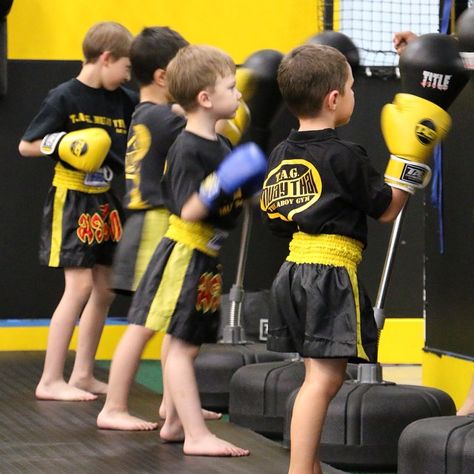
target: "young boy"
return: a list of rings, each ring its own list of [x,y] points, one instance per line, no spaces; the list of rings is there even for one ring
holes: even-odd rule
[[[159,434],[164,441],[184,441],[183,452],[188,455],[243,456],[249,452],[214,436],[207,428],[202,414],[193,365],[201,343],[216,341],[221,289],[221,272],[217,258],[220,246],[227,233],[235,224],[245,196],[240,187],[262,175],[265,167],[265,159],[257,153],[237,150],[229,155],[229,141],[215,132],[216,121],[233,117],[238,107],[241,95],[235,86],[235,65],[227,55],[215,48],[200,46],[187,46],[179,51],[167,68],[167,77],[170,93],[186,112],[187,125],[170,149],[163,181],[167,208],[171,211],[170,226],[155,252],[135,294],[129,313],[130,324],[125,336],[133,346],[141,346],[135,341],[146,340],[156,331],[166,331],[170,339],[167,359],[164,371],[164,381],[170,393],[166,400],[166,420]],[[134,370],[127,371],[127,378],[133,373],[141,353],[137,350],[128,359]]]
[[[292,236],[289,254],[274,281],[272,288],[273,307],[269,323],[268,346],[270,350],[299,353],[304,359],[306,375],[294,405],[291,426],[291,441],[290,474],[321,474],[317,450],[328,405],[342,384],[348,359],[376,360],[377,331],[370,303],[358,284],[356,270],[367,240],[367,215],[384,222],[392,221],[407,201],[407,193],[398,189],[391,189],[369,163],[365,150],[356,144],[339,139],[334,129],[350,120],[354,107],[353,78],[351,69],[344,56],[331,46],[305,45],[295,49],[284,58],[278,71],[278,83],[286,104],[299,120],[299,130],[291,132],[287,140],[276,147],[271,155],[261,198],[261,207],[272,230],[278,234]]]
[[[176,106],[171,106],[166,77],[167,65],[180,49],[188,44],[180,34],[168,27],[147,27],[134,38],[131,48],[130,57],[133,73],[140,86],[140,101],[133,115],[129,133],[127,154],[125,159],[126,185],[125,207],[130,211],[121,240],[117,248],[114,259],[112,286],[115,292],[133,294],[155,250],[168,227],[169,212],[164,206],[164,199],[160,186],[167,152],[186,123],[182,110],[176,112]],[[128,395],[137,366],[129,366],[130,354],[142,353],[148,339],[128,339],[129,331],[121,340],[115,352],[109,377],[109,389],[104,407],[98,418],[98,425],[112,429],[130,430],[153,429],[158,425],[130,415],[128,411]],[[164,367],[166,360],[169,336],[165,336],[162,346],[161,361]],[[219,418],[217,413],[205,411],[206,418]],[[160,417],[165,418],[164,403],[160,407]],[[151,336],[155,333],[150,331],[147,335]],[[132,375],[124,371],[132,370]]]
[[[135,94],[120,86],[130,79],[129,51],[133,35],[125,28],[116,22],[102,22],[90,27],[83,41],[84,63],[78,76],[51,90],[23,136],[19,146],[20,155],[29,157],[49,155],[57,159],[53,181],[43,212],[40,248],[40,264],[55,268],[64,268],[65,286],[63,295],[51,319],[44,369],[35,393],[38,399],[86,401],[95,399],[97,394],[106,393],[107,386],[93,377],[94,358],[106,316],[113,297],[110,287],[110,268],[115,247],[121,236],[122,209],[119,202],[109,188],[113,173],[122,173],[126,144],[126,134],[137,99]],[[73,370],[68,383],[64,379],[64,366],[68,348],[75,325],[80,316],[80,321],[77,351]]]

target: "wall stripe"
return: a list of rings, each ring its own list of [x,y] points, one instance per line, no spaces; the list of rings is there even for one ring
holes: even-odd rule
[[[379,352],[379,359],[381,363],[394,364],[421,364],[422,357],[424,322],[422,318],[387,318],[381,338]],[[46,350],[46,344],[49,319],[40,319],[38,320],[0,320],[0,351],[35,350]],[[97,355],[97,359],[112,359],[115,348],[128,323],[122,318],[108,318],[100,343]],[[161,344],[164,334],[158,332],[147,346],[142,359],[159,359]],[[70,347],[73,351],[76,346],[76,337],[74,336]]]

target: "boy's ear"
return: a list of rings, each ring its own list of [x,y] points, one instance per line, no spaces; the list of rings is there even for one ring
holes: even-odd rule
[[[210,96],[209,91],[205,90],[203,90],[199,92],[197,96],[196,101],[199,105],[205,108],[211,108],[212,106],[212,102]]]
[[[162,87],[166,87],[166,71],[160,68],[155,70],[153,76],[154,82],[158,85]]]
[[[115,60],[110,51],[103,51],[99,57],[99,61],[100,61],[104,64],[106,64],[114,62]]]
[[[328,93],[327,98],[327,105],[330,111],[335,111],[336,109],[340,94],[338,90],[333,90]]]

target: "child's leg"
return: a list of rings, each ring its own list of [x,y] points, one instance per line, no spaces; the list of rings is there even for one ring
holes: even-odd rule
[[[305,380],[296,398],[293,409],[291,425],[291,450],[289,474],[322,474],[319,460],[318,451],[322,429],[326,416],[328,405],[343,383],[347,359],[305,359]]]
[[[161,350],[161,365],[162,369],[163,379],[164,381],[164,375],[166,360],[168,353],[170,337],[167,333],[163,340]],[[159,411],[159,415],[162,419],[166,419],[166,398],[168,397],[167,392],[167,384],[163,384],[163,396],[162,401],[160,405]],[[204,409],[201,409],[205,420],[211,420],[220,419],[222,416],[222,414]]]
[[[97,265],[92,269],[93,281],[93,286],[91,294],[82,313],[79,325],[78,341],[74,367],[69,382],[70,385],[97,394],[105,394],[107,391],[107,384],[94,378],[93,372],[94,366],[95,356],[103,329],[105,320],[114,297],[114,293],[110,289],[110,284],[111,268],[103,265]]]
[[[97,397],[91,393],[69,385],[64,381],[64,366],[69,345],[76,322],[91,293],[92,287],[92,274],[90,269],[82,268],[68,268],[64,269],[65,277],[65,287],[63,295],[52,317],[49,329],[47,348],[43,372],[35,393],[37,398],[55,400],[93,400]]]
[[[248,455],[249,451],[238,447],[218,438],[209,431],[205,423],[201,409],[200,400],[194,370],[194,361],[199,351],[199,347],[190,344],[171,336],[165,370],[165,382],[168,386],[168,397],[166,402],[167,418],[160,432],[162,439],[169,441],[177,441],[184,431],[184,443],[183,450],[185,454],[192,455],[225,456],[241,456]]]
[[[113,358],[109,376],[108,391],[104,407],[97,417],[97,424],[98,428],[124,430],[152,430],[157,428],[157,423],[149,422],[129,414],[128,409],[128,400],[130,388],[134,380],[140,359],[146,344],[154,334],[154,331],[143,326],[130,324],[127,328],[116,349]]]
[[[463,404],[456,414],[459,416],[463,416],[474,413],[474,373],[471,381],[471,385],[467,396]]]

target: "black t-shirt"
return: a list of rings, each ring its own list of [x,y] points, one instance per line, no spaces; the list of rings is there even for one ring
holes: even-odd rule
[[[130,209],[146,209],[164,206],[161,186],[159,184],[163,175],[165,160],[169,149],[186,124],[185,118],[172,112],[170,105],[160,105],[149,102],[143,102],[137,106],[133,115],[128,137],[127,150],[125,161],[126,193],[123,205]]]
[[[291,132],[288,138],[274,149],[269,158],[269,164],[261,198],[261,207],[265,212],[265,219],[276,234],[288,236],[297,230],[310,234],[337,234],[353,238],[367,244],[367,215],[376,219],[380,217],[390,204],[392,195],[391,188],[385,184],[382,176],[371,166],[365,150],[361,146],[338,138],[334,129],[326,129],[318,131]]]
[[[174,214],[180,216],[182,208],[194,192],[198,192],[201,182],[208,175],[216,170],[224,158],[231,151],[231,145],[228,139],[218,134],[218,140],[209,140],[184,130],[177,138],[169,151],[167,158],[167,167],[162,182],[166,198],[166,207]],[[239,189],[234,195],[220,201],[218,209],[210,213],[203,221],[217,228],[227,230],[235,226],[237,218],[243,205],[242,193]]]
[[[33,141],[39,139],[50,133],[63,131],[68,132],[93,127],[99,127],[105,129],[110,136],[112,141],[110,150],[104,164],[110,166],[115,172],[122,173],[123,171],[128,129],[133,111],[138,101],[138,95],[134,92],[122,87],[110,92],[103,88],[92,88],[73,78],[51,90],[44,100],[38,113],[31,122],[22,138],[27,141]]]

